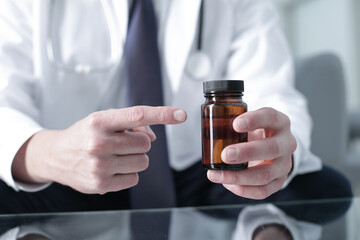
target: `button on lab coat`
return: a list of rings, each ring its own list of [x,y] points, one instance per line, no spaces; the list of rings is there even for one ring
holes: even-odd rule
[[[110,6],[110,11],[105,11],[99,1],[55,1],[61,8],[64,14],[51,11],[49,0],[29,1],[3,0],[0,7],[0,164],[0,178],[15,189],[38,190],[37,186],[28,186],[14,181],[11,174],[11,163],[17,151],[26,140],[41,129],[64,129],[93,112],[104,109],[124,107],[123,66],[122,56],[128,21],[128,1],[101,1]],[[320,160],[309,151],[311,126],[311,120],[306,109],[306,101],[301,94],[294,89],[292,59],[286,42],[279,28],[277,13],[269,0],[205,1],[202,35],[202,50],[211,58],[211,69],[206,79],[194,79],[188,74],[186,65],[196,49],[200,0],[185,1],[181,0],[154,1],[158,24],[159,48],[162,65],[165,105],[171,105],[185,109],[189,117],[184,124],[167,126],[167,138],[171,165],[173,169],[183,170],[201,159],[200,120],[200,106],[204,101],[202,90],[202,80],[237,79],[245,81],[244,100],[252,110],[267,106],[274,108],[288,115],[292,122],[291,129],[298,142],[298,146],[294,156],[295,163],[293,171],[286,184],[296,175],[321,169]],[[116,52],[112,63],[108,69],[98,72],[80,73],[66,71],[54,63],[49,56],[49,51],[61,57],[61,62],[68,67],[84,60],[100,65],[108,60],[111,51]],[[52,49],[48,49],[52,40]],[[111,33],[109,29],[117,30]]]

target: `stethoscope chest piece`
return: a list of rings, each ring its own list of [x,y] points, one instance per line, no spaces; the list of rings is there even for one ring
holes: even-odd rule
[[[197,51],[193,53],[192,52],[188,60],[187,65],[186,67],[189,74],[194,80],[197,80],[201,81],[209,75],[211,68],[211,63],[210,58],[205,52],[201,51]]]

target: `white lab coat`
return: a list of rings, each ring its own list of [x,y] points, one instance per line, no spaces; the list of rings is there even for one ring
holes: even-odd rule
[[[0,178],[15,189],[39,190],[14,181],[11,174],[11,165],[13,157],[24,142],[40,129],[64,129],[93,112],[102,109],[124,107],[122,71],[123,70],[122,49],[125,40],[128,17],[128,1],[107,0],[103,1],[111,5],[114,12],[113,25],[117,30],[112,36],[119,44],[114,47],[118,55],[114,64],[105,71],[87,74],[66,72],[50,62],[47,50],[49,40],[47,31],[55,31],[56,38],[52,38],[58,47],[55,52],[60,52],[66,64],[88,59],[96,64],[106,60],[106,55],[109,51],[109,42],[106,37],[109,33],[106,23],[107,12],[103,12],[103,18],[93,15],[101,10],[98,0],[85,1],[65,1],[66,17],[60,18],[49,9],[49,0],[40,0],[20,1],[10,0],[0,2],[0,165]],[[295,162],[293,171],[287,182],[297,174],[307,173],[321,168],[320,160],[309,151],[310,142],[311,122],[306,107],[306,100],[293,88],[293,69],[292,60],[285,40],[279,28],[277,15],[270,1],[266,0],[206,0],[202,41],[203,49],[211,58],[212,66],[208,77],[203,80],[226,79],[241,79],[245,81],[245,93],[244,100],[251,110],[266,106],[274,108],[287,114],[292,122],[291,128],[298,142],[298,146],[294,156]],[[155,8],[158,18],[160,55],[162,63],[165,104],[180,107],[187,111],[188,118],[185,124],[167,126],[167,136],[171,167],[177,170],[182,170],[201,159],[200,119],[200,106],[204,101],[202,90],[202,80],[191,79],[185,68],[189,58],[196,49],[197,31],[200,0],[185,1],[181,0],[164,1],[154,0]],[[48,26],[55,22],[55,27]]]
[[[280,209],[276,206],[272,204],[258,204],[260,205],[247,206],[239,215],[236,227],[232,237],[233,240],[248,240],[253,239],[253,235],[256,229],[256,228],[269,224],[277,224],[284,225],[289,231],[291,233],[292,239],[297,240],[317,240],[321,239],[322,233],[322,225],[310,222],[300,221],[292,217],[287,215]],[[309,211],[311,210],[309,207]]]

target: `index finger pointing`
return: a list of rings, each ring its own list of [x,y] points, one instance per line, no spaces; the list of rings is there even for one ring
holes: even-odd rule
[[[178,108],[166,106],[162,107],[138,106],[126,108],[109,110],[104,112],[105,116],[104,117],[104,124],[109,130],[119,131],[131,129],[139,127],[160,124],[176,124],[184,122],[186,119],[186,112],[183,110]]]

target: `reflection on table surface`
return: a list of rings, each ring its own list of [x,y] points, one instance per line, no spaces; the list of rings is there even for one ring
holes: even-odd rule
[[[133,239],[194,239],[198,240],[205,239],[252,239],[256,240],[267,239],[350,239],[346,231],[348,227],[344,220],[352,212],[353,206],[359,205],[360,197],[350,199],[330,199],[306,201],[247,205],[237,205],[149,210],[137,210],[90,212],[39,214],[0,215],[0,240],[7,239]],[[352,224],[360,225],[357,216]]]

